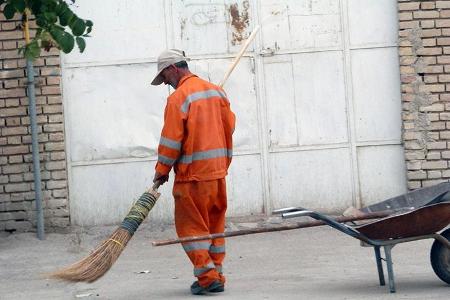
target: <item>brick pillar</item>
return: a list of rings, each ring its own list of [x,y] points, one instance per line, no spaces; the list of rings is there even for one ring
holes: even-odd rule
[[[36,223],[31,146],[31,134],[30,121],[28,115],[28,101],[26,87],[25,60],[18,52],[18,48],[24,44],[23,34],[19,27],[21,23],[18,16],[12,20],[5,20],[4,16],[0,13],[0,129],[0,231],[23,231],[34,230]],[[53,49],[49,52],[42,51],[42,56],[34,62],[36,77],[36,95],[37,117],[42,179],[43,202],[46,230],[69,226],[69,213],[68,208],[64,134],[63,113],[60,85],[61,76],[59,50]]]
[[[398,0],[399,15],[399,46],[401,83],[403,111],[402,115],[404,128],[403,135],[407,168],[408,187],[414,189],[436,184],[443,181],[448,181],[450,177],[449,163],[450,155],[450,17],[450,1],[414,1]]]

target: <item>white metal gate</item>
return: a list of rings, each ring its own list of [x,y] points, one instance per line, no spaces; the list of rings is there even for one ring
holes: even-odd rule
[[[136,197],[151,183],[165,100],[169,92],[168,87],[153,87],[149,84],[156,69],[156,57],[161,50],[174,47],[184,49],[193,60],[190,65],[193,72],[213,82],[219,82],[245,39],[261,19],[267,21],[225,86],[237,118],[234,158],[228,179],[229,215],[242,215],[267,212],[274,208],[294,205],[326,210],[339,210],[351,205],[368,204],[405,192],[406,186],[403,150],[401,143],[401,110],[397,37],[397,0],[286,0],[282,1],[176,0],[167,1],[125,0],[95,1],[77,0],[79,16],[93,18],[95,28],[85,53],[63,56],[63,81],[69,175],[69,190],[72,222],[81,225],[104,224],[120,221]],[[170,220],[172,215],[171,183],[163,186],[161,200],[151,214],[153,220]],[[265,17],[277,11],[282,13],[269,19]]]

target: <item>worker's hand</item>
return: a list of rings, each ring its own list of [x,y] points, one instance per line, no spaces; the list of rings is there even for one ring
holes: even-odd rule
[[[160,183],[160,185],[162,185],[166,182],[168,181],[169,177],[169,175],[164,175],[158,172],[155,172],[154,179],[153,177],[153,181],[155,184],[158,180]]]

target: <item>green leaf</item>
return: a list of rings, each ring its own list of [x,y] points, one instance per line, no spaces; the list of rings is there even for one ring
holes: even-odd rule
[[[74,40],[73,36],[69,33],[65,32],[63,28],[58,26],[52,26],[49,31],[52,37],[64,53],[68,53],[71,52],[74,46]]]
[[[40,14],[37,18],[36,16],[36,24],[40,27],[45,27],[47,24],[47,19],[41,15]]]
[[[38,57],[39,57],[41,49],[39,46],[37,41],[35,40],[32,41],[32,42],[25,46],[24,55],[26,58],[30,59],[34,59]]]
[[[58,3],[58,1],[56,0],[43,0],[43,3],[45,7],[45,11],[52,12],[53,12],[57,9]]]
[[[71,20],[74,16],[73,12],[69,9],[71,8],[65,7],[59,15],[59,23],[63,26],[67,26],[69,23],[70,25]]]
[[[16,11],[14,7],[10,2],[9,4],[5,5],[3,12],[4,15],[6,19],[11,19],[13,18]]]
[[[52,42],[49,40],[41,40],[41,48],[45,49],[46,51],[50,51],[50,50],[53,46]]]
[[[49,30],[50,34],[52,30],[55,30],[63,32],[65,29],[65,28],[57,24],[52,24],[49,28],[48,32]]]
[[[86,44],[85,40],[81,37],[77,36],[79,37],[76,37],[76,42],[81,53],[83,53],[85,49],[86,45]]]
[[[74,37],[69,33],[65,32],[63,36],[63,40],[61,44],[60,45],[64,53],[70,53],[73,49],[75,44]]]
[[[52,26],[49,28],[49,32],[53,39],[58,43],[58,41],[61,37],[64,30],[60,28],[57,26]]]
[[[56,6],[55,11],[55,12],[57,15],[61,15],[62,14],[64,10],[68,8],[68,6],[65,2],[61,2]]]
[[[21,13],[25,10],[26,5],[25,0],[11,0],[10,4],[11,3],[13,5],[16,10],[17,11]]]
[[[51,12],[44,12],[44,14],[43,14],[48,23],[52,23],[52,24],[57,22],[57,14],[56,16],[55,12],[49,11]]]
[[[87,34],[89,34],[92,30],[93,22],[91,20],[87,20],[86,19],[85,24],[87,28],[86,30],[86,34],[83,36],[87,36]]]
[[[75,36],[81,36],[84,32],[86,28],[85,22],[82,19],[75,17],[76,18],[70,25],[72,32]]]
[[[41,12],[42,3],[41,0],[33,0],[31,3],[31,9],[33,14],[35,15],[39,15]]]

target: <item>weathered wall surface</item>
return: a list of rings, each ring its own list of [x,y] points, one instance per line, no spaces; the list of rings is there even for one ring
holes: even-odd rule
[[[448,162],[450,158],[450,29],[450,1],[405,1],[399,0],[399,50],[401,66],[402,95],[403,109],[403,135],[407,165],[408,187],[412,189],[428,186],[444,181],[448,181],[450,174]]]
[[[172,91],[163,86],[155,87],[148,85],[155,73],[157,55],[166,48],[182,48],[191,58],[190,67],[193,72],[213,82],[220,81],[245,40],[258,24],[264,23],[234,72],[224,86],[237,117],[234,155],[228,179],[229,216],[268,213],[274,208],[289,206],[301,206],[328,211],[342,210],[351,205],[366,205],[406,192],[405,165],[402,143],[400,79],[397,43],[398,39],[397,1],[393,0],[275,0],[256,1],[210,0],[133,1],[111,0],[106,8],[101,1],[78,0],[79,16],[87,15],[94,20],[95,28],[85,53],[62,56],[62,65],[71,220],[76,224],[86,225],[119,222],[132,202],[151,183],[166,96]],[[162,187],[162,196],[149,218],[156,221],[171,220],[173,203],[170,183]]]
[[[36,224],[34,194],[30,120],[28,116],[28,101],[26,87],[27,83],[25,61],[18,52],[18,48],[24,44],[23,34],[20,28],[21,23],[18,16],[15,20],[5,20],[3,14],[0,15],[0,129],[0,231],[28,231]],[[46,228],[65,227],[69,224],[69,213],[67,195],[67,188],[62,100],[60,86],[61,76],[59,51],[54,49],[49,52],[43,52],[41,57],[34,62],[37,83],[36,88],[37,116],[39,143],[41,155],[41,168],[44,214]]]

